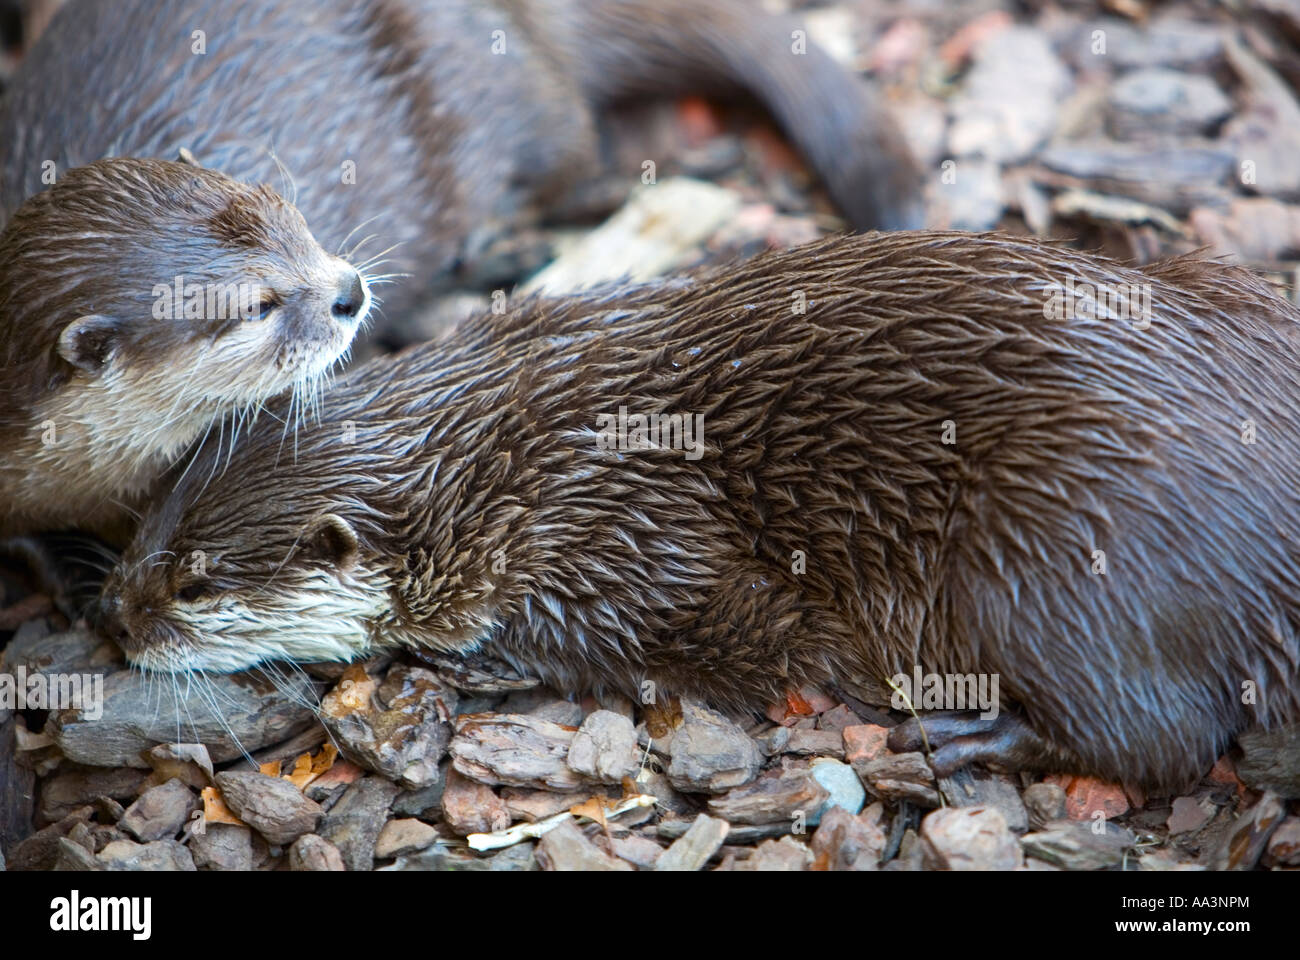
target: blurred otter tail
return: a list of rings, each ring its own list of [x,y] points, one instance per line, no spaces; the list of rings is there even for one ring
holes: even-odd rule
[[[832,197],[852,225],[860,229],[914,229],[924,225],[919,169],[903,135],[874,90],[810,41],[795,20],[765,13],[749,0],[570,0],[557,6],[569,13],[550,41],[564,50],[585,92],[595,101],[629,94],[716,93],[746,92],[763,104],[823,180]]]

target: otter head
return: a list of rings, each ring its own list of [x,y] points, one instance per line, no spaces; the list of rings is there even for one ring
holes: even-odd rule
[[[111,460],[114,434],[125,431],[118,453],[174,457],[218,416],[258,404],[282,391],[310,392],[347,350],[371,306],[367,283],[356,269],[320,248],[299,212],[266,186],[250,186],[189,163],[123,158],[102,160],[65,173],[53,186],[24,202],[0,237],[0,360],[11,371],[22,370],[30,412],[103,445],[100,452]]]
[[[531,553],[547,540],[521,533],[537,491],[522,488],[521,474],[536,482],[539,471],[520,468],[521,459],[480,450],[502,435],[487,409],[467,399],[466,377],[489,399],[514,375],[483,376],[473,365],[436,383],[428,368],[442,365],[438,352],[420,349],[393,363],[377,362],[354,369],[336,386],[321,417],[288,438],[274,418],[283,418],[289,401],[280,398],[263,421],[228,452],[215,436],[205,441],[180,480],[144,513],[133,539],[105,583],[100,606],[103,632],[117,640],[133,663],[152,670],[233,672],[269,660],[351,660],[381,646],[422,646],[446,651],[471,649],[493,632],[506,613],[505,603],[541,564]],[[498,566],[498,547],[511,540],[520,544],[507,568]]]
[[[131,662],[148,670],[232,672],[275,660],[320,661],[354,659],[382,638],[384,624],[392,618],[389,582],[356,526],[310,490],[282,490],[279,504],[269,492],[248,490],[217,477],[211,484],[195,482],[202,503],[188,506],[184,485],[143,518],[139,533],[106,580],[100,602],[100,629],[119,644]]]

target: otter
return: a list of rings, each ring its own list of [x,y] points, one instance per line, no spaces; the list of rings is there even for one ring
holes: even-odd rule
[[[994,756],[1171,791],[1204,773],[1241,729],[1300,719],[1300,500],[1293,468],[1300,458],[1300,314],[1246,270],[1189,257],[1136,268],[1044,241],[1002,235],[923,232],[839,237],[650,285],[607,288],[567,299],[533,299],[469,323],[452,342],[418,346],[352,369],[327,396],[321,420],[300,431],[294,457],[281,449],[278,431],[258,429],[228,458],[210,444],[199,457],[221,476],[206,486],[190,478],[150,509],[102,594],[106,625],[134,664],[157,671],[236,671],[266,660],[352,660],[383,646],[460,652],[481,647],[560,689],[697,697],[734,712],[758,708],[806,682],[831,683],[886,702],[885,679],[904,673],[997,675],[1004,710],[993,720],[949,714],[933,723],[936,770]]]
[[[281,183],[326,250],[364,250],[393,282],[385,292],[385,316],[396,322],[533,206],[561,201],[576,179],[599,168],[596,110],[617,96],[748,92],[764,104],[803,152],[849,220],[858,228],[921,226],[919,175],[903,138],[872,90],[799,33],[799,22],[758,11],[746,0],[537,0],[316,0],[308,17],[300,0],[73,0],[63,6],[17,70],[0,110],[0,218],[46,185],[50,164],[58,173],[109,156],[173,157],[186,148],[204,165],[247,183]]]
[[[267,186],[250,186],[187,162],[124,158],[98,161],[71,171],[20,207],[0,236],[0,536],[73,526],[116,538],[157,479],[213,425],[226,441],[272,397],[290,390],[295,413],[315,400],[327,374],[346,354],[371,305],[369,288],[360,271],[320,248],[299,212]]]

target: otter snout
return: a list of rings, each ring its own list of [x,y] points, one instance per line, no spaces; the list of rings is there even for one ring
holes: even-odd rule
[[[130,656],[136,652],[125,618],[120,594],[116,590],[106,589],[102,594],[93,611],[93,626],[100,636],[111,641]]]
[[[363,316],[368,307],[369,293],[366,284],[358,271],[348,265],[343,271],[338,282],[336,295],[331,307],[331,314],[340,321],[356,320]]]

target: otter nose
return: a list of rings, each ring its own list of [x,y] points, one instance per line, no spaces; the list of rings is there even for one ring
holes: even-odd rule
[[[366,289],[359,273],[351,269],[341,280],[338,293],[331,308],[332,315],[339,319],[354,319],[364,307],[367,295]]]
[[[115,595],[101,596],[100,601],[94,609],[95,615],[93,625],[102,636],[120,645],[128,638],[128,631],[123,618],[123,612],[120,598]]]

